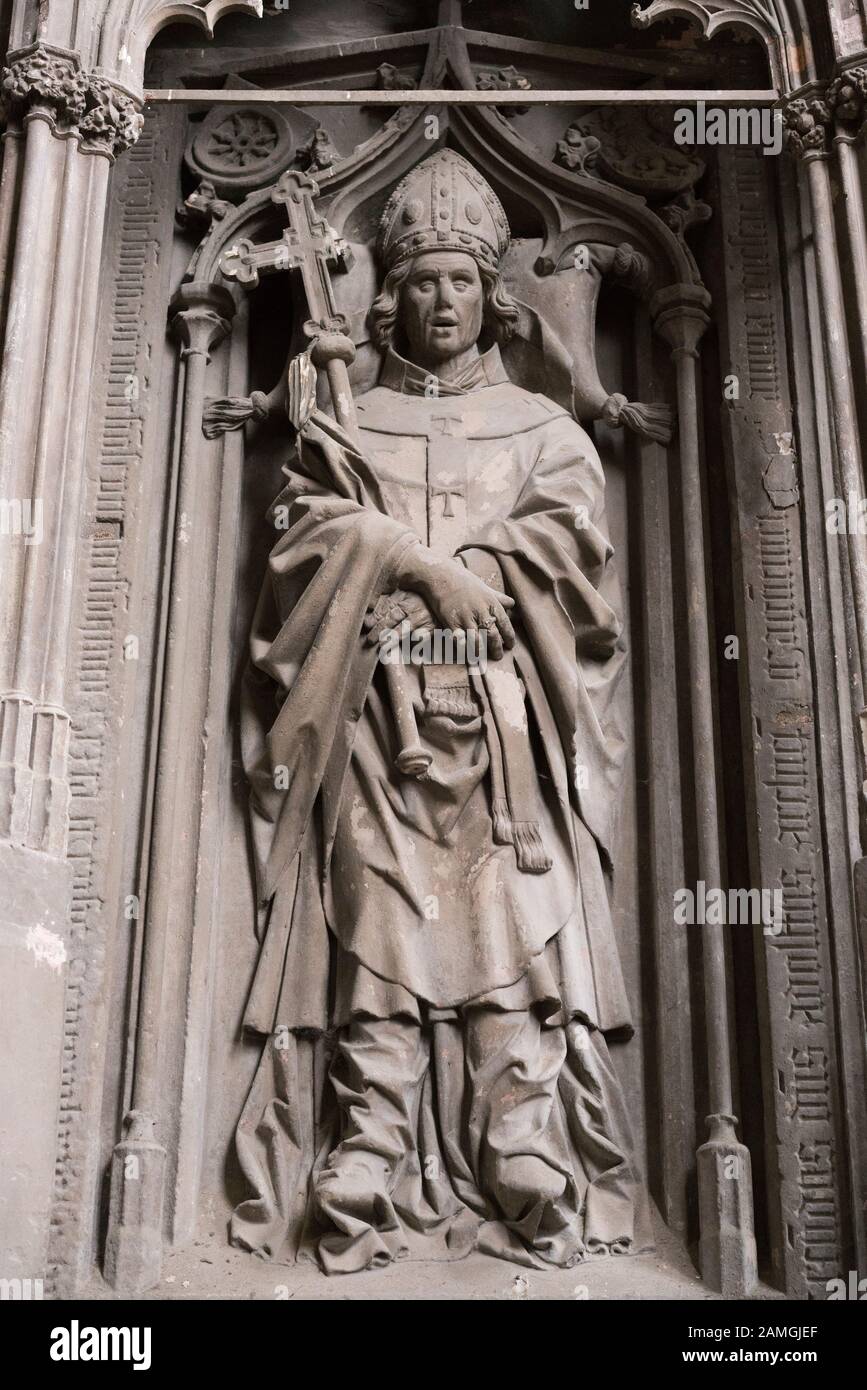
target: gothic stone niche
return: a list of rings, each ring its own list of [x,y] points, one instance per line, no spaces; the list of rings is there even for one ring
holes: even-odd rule
[[[256,789],[252,824],[258,880],[250,881],[244,797],[235,795],[213,827],[220,873],[213,933],[219,958],[214,1019],[244,1015],[245,1041],[212,1027],[210,1072],[224,1081],[207,1114],[208,1148],[228,1153],[229,1190],[209,1165],[201,1196],[230,1216],[233,1242],[284,1262],[300,1255],[335,1271],[358,1270],[410,1252],[416,1259],[458,1257],[475,1248],[542,1269],[653,1248],[645,1179],[654,1144],[641,1097],[645,1050],[637,901],[643,809],[636,806],[634,728],[627,633],[643,619],[620,594],[628,573],[627,440],[613,426],[628,403],[594,381],[593,321],[599,311],[600,370],[618,386],[642,379],[617,322],[636,302],[624,289],[597,305],[607,249],[600,244],[590,271],[577,270],[563,241],[561,276],[534,271],[547,236],[542,215],[501,182],[522,237],[512,237],[503,204],[478,166],[449,148],[431,157],[414,134],[403,140],[404,177],[380,186],[374,161],[338,211],[331,191],[292,171],[276,183],[254,237],[234,230],[254,213],[243,203],[209,234],[195,263],[250,290],[251,410],[224,414],[223,427],[250,420],[242,517],[221,522],[238,536],[242,569],[232,585],[242,595],[230,661],[239,668],[250,627],[258,651],[288,642],[305,677],[282,692],[252,666],[237,710],[248,780]],[[292,630],[294,609],[270,617],[278,551],[306,567],[295,521],[313,499],[301,478],[326,471],[321,538],[310,538],[337,581],[317,621],[327,625],[304,657]],[[388,1110],[374,1103],[361,1161],[338,1102],[361,1024],[383,1050],[383,1074],[361,1085],[393,1091]],[[548,1096],[494,1173],[484,1136],[509,1121],[483,1098],[531,1071]],[[421,665],[377,659],[385,631],[400,633],[404,616],[436,645],[446,627],[466,633],[470,658],[483,641],[488,663],[430,657]],[[330,881],[320,890],[316,858],[323,850],[317,805],[333,820]],[[551,602],[553,553],[567,567],[555,582],[575,592],[571,617]],[[573,417],[576,399],[590,415],[609,407],[596,444]],[[323,719],[321,763],[304,753],[303,725]],[[386,800],[365,807],[369,745]],[[390,1105],[403,1106],[413,1135],[397,1152]],[[226,647],[217,597],[211,653]],[[204,780],[225,776],[225,754],[213,753]],[[539,506],[526,502],[529,530],[512,508],[539,488]],[[499,1083],[479,1072],[514,1054]],[[378,864],[379,846],[395,842],[395,862]],[[241,360],[245,336],[236,323],[231,354]],[[278,1110],[289,1122],[281,1137],[269,1120]],[[293,357],[288,406],[281,368]],[[332,234],[322,216],[340,217],[342,234]],[[519,1026],[510,1043],[496,1032],[504,1024]],[[485,533],[513,538],[488,550]],[[591,1123],[591,1093],[606,1099]],[[290,485],[274,500],[281,466]],[[345,1236],[362,1211],[360,1239]],[[620,865],[612,904],[610,864]],[[287,278],[255,279],[296,266]],[[252,934],[259,895],[260,943]],[[452,1094],[445,1078],[465,1076]]]
[[[288,527],[272,551],[254,631],[245,738],[260,900],[267,913],[266,935],[244,1022],[266,1045],[236,1137],[241,1166],[253,1193],[233,1214],[232,1240],[259,1253],[314,1252],[327,1272],[353,1272],[400,1257],[459,1258],[471,1247],[538,1267],[569,1267],[589,1255],[647,1250],[653,1240],[624,1099],[603,1038],[631,1031],[632,1021],[611,921],[605,872],[612,859],[615,788],[626,745],[614,690],[624,666],[621,608],[604,510],[602,467],[592,441],[561,406],[511,383],[500,356],[517,330],[520,311],[499,276],[511,235],[502,205],[477,168],[445,149],[417,164],[392,193],[381,214],[375,252],[384,278],[367,320],[380,361],[379,383],[353,400],[346,365],[355,352],[326,298],[307,297],[316,326],[312,352],[292,361],[288,404],[296,450],[276,507]],[[314,1078],[310,1103],[298,1070],[299,1033],[331,1038],[329,1078]],[[336,421],[317,409],[313,362],[328,371]],[[285,1178],[311,1192],[299,1210],[287,1207]],[[303,1139],[309,1104],[321,1124],[314,1149]],[[270,682],[289,660],[292,674],[276,698]],[[554,593],[575,593],[567,625]],[[441,650],[445,633],[461,634],[457,655]],[[302,731],[309,726],[320,751],[312,758]],[[419,657],[407,663],[400,644],[412,643]]]
[[[618,388],[651,385],[658,351],[638,353],[623,330],[665,275],[659,243],[684,277],[691,264],[668,231],[602,178],[594,212],[551,222],[542,190],[556,172],[548,150],[529,159],[539,195],[513,183],[504,157],[484,173],[472,158],[472,126],[455,125],[466,154],[424,149],[415,130],[391,134],[393,174],[384,182],[372,153],[314,185],[290,172],[255,197],[269,217],[254,225],[251,198],[211,231],[194,270],[251,292],[249,327],[234,325],[232,360],[251,347],[250,411],[231,407],[221,425],[253,422],[246,449],[235,666],[252,627],[255,655],[236,714],[252,801],[256,885],[248,872],[244,799],[232,798],[218,833],[217,1018],[243,1015],[244,1044],[213,1027],[210,1072],[225,1082],[205,1124],[229,1160],[230,1190],[207,1168],[203,1190],[230,1217],[233,1243],[281,1261],[313,1258],[327,1271],[356,1271],[399,1257],[458,1258],[473,1248],[541,1269],[653,1248],[645,1175],[660,1166],[642,1075],[647,1065],[639,922],[649,811],[636,790],[637,765],[650,757],[635,711],[628,649],[653,621],[654,582],[636,605],[623,597],[644,521],[630,522],[628,496],[639,440],[670,439],[670,406],[633,406]],[[220,108],[197,127],[186,156],[229,197],[231,170],[271,158],[272,136]],[[421,665],[384,659],[403,622],[434,646]],[[466,633],[469,658],[484,641],[487,663],[438,658],[436,642],[449,629]],[[497,1096],[529,1084],[522,1125]],[[662,733],[664,677],[658,672],[646,693]],[[664,200],[702,173],[683,156],[677,185],[656,190]],[[575,257],[584,226],[595,229],[590,266]],[[304,638],[296,626],[314,598],[322,606]],[[183,1143],[172,1184],[185,1184]],[[628,288],[599,292],[607,273]],[[595,442],[573,416],[597,422]],[[302,603],[311,562],[319,578]],[[285,491],[266,498],[283,467]],[[294,267],[286,282],[257,278]],[[693,1106],[687,1077],[677,1103]],[[282,363],[293,359],[287,400]],[[259,944],[251,931],[259,898]]]
[[[246,413],[233,404],[222,425],[260,420],[248,442],[246,526],[257,539],[241,582],[245,614],[278,528],[270,565],[307,563],[283,533],[307,507],[305,470],[332,479],[323,498],[328,539],[310,540],[335,568],[350,563],[350,607],[332,591],[318,621],[339,626],[312,644],[306,678],[282,693],[254,667],[248,674],[241,718],[259,876],[261,945],[238,938],[229,923],[254,916],[240,801],[221,828],[224,1013],[244,1012],[245,1046],[214,1034],[211,1068],[225,1080],[211,1128],[229,1152],[231,1188],[220,1200],[236,1244],[279,1260],[316,1259],[326,1270],[358,1270],[410,1252],[417,1259],[461,1256],[473,1247],[540,1268],[652,1247],[643,1173],[658,1163],[643,1091],[645,999],[638,939],[640,880],[647,811],[636,796],[636,726],[627,649],[648,623],[670,622],[655,602],[654,580],[631,612],[618,593],[629,575],[628,438],[613,429],[628,402],[594,383],[596,322],[599,369],[617,385],[651,385],[651,358],[635,357],[622,331],[635,303],[623,289],[599,300],[600,264],[648,296],[655,271],[635,248],[596,248],[590,273],[576,268],[566,236],[551,256],[564,272],[542,275],[545,219],[498,174],[520,236],[513,237],[501,202],[477,166],[448,149],[432,159],[408,132],[398,173],[383,188],[374,161],[346,194],[288,174],[271,194],[290,222],[285,237],[237,236],[245,208],[216,235],[222,272],[248,288],[268,272],[293,267],[290,303],[278,278],[253,293],[250,328],[255,394]],[[459,1117],[486,1054],[475,1033],[514,1016],[564,1055],[547,1061],[550,1108],[528,1165],[506,1159],[492,1175],[481,1136],[502,1121],[475,1108],[466,1124]],[[457,554],[481,609],[446,610],[499,653],[482,672],[470,665],[376,663],[377,644],[354,651],[350,630],[443,629],[439,595],[402,567],[419,550],[432,577]],[[530,638],[520,617],[516,647],[500,597],[523,591],[522,564],[552,524],[561,556],[584,556],[569,581],[586,610],[573,668],[555,654],[575,646],[554,609]],[[341,1078],[357,1040],[354,1016],[383,1048],[382,1076],[358,1076],[367,1094],[386,1086],[413,1133],[398,1152],[389,1113],[372,1103],[363,1145],[349,1130]],[[484,528],[521,526],[502,506],[539,483],[554,509],[495,554],[480,543]],[[270,566],[254,621],[256,651],[295,645],[292,611],[274,612]],[[584,1066],[596,1056],[606,1106],[595,1160],[582,1129]],[[577,738],[557,724],[569,702],[554,692],[579,674],[589,721]],[[301,728],[331,710],[319,765],[302,754]],[[378,762],[373,782],[391,788],[381,805],[368,803],[360,749],[369,744]],[[541,555],[528,572],[523,613],[546,609]],[[636,439],[663,427],[667,410],[633,406]],[[556,930],[563,872],[567,899],[577,890],[579,907],[565,934]],[[486,906],[491,900],[519,927],[517,955]],[[551,761],[565,803],[549,802],[538,772]],[[319,833],[333,840],[326,889],[318,887]],[[660,671],[647,691],[661,737],[664,676]],[[322,690],[351,690],[348,723],[362,731],[346,742],[347,713]],[[289,467],[285,493],[267,500],[266,479]],[[375,495],[376,544],[357,531]],[[595,444],[571,415],[602,415]],[[336,476],[359,468],[358,438],[365,464],[348,494]],[[288,349],[293,362],[288,403],[280,366]],[[394,864],[378,864],[379,844],[398,844]],[[427,329],[406,324],[410,292]],[[498,882],[473,884],[480,857]],[[309,818],[317,794],[332,829]],[[543,484],[534,459],[549,459],[556,472]],[[469,954],[477,913],[489,926]],[[238,1130],[233,1099],[250,1090]],[[610,522],[602,509],[602,446]],[[458,1069],[461,1099],[443,1085]],[[365,513],[350,501],[361,486]],[[305,713],[304,687],[317,693]]]

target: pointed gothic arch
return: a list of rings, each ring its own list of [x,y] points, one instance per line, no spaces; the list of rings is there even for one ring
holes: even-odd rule
[[[827,10],[821,11],[815,6],[810,14],[805,0],[651,0],[650,4],[636,3],[632,10],[633,23],[642,28],[675,16],[688,18],[698,24],[704,37],[709,40],[722,30],[733,27],[748,30],[759,37],[765,46],[772,79],[782,98],[818,79],[821,63],[833,50],[830,28],[831,20]]]

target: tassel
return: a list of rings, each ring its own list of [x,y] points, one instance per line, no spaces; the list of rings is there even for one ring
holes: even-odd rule
[[[538,822],[532,821],[512,822],[516,856],[519,869],[525,872],[540,874],[547,872],[553,867],[553,861],[545,851]]]
[[[423,665],[425,716],[447,716],[469,719],[479,717],[480,705],[473,695],[468,676],[461,667],[448,667],[434,663]]]
[[[495,844],[514,845],[519,869],[524,872],[541,874],[549,871],[554,863],[545,851],[538,822],[532,821],[515,822],[510,817],[508,801],[504,798],[494,798],[492,805],[493,837]]]
[[[531,752],[520,734],[515,739],[515,732],[497,713],[494,690],[488,678],[479,676],[478,681],[484,707],[491,767],[491,793],[492,836],[495,844],[514,846],[519,871],[539,874],[547,872],[553,867],[553,862],[546,852],[543,844],[539,822],[535,820],[514,820],[513,811],[519,807],[525,811],[532,806],[534,793],[531,784]],[[508,744],[503,737],[503,729],[508,730]],[[518,681],[522,696],[525,687]],[[517,679],[512,666],[512,675]]]
[[[503,845],[514,844],[515,840],[508,802],[505,797],[494,797],[492,804],[493,840],[496,844]]]
[[[463,691],[459,689],[451,692],[445,690],[435,695],[426,694],[425,701],[425,716],[441,715],[462,718],[472,718],[478,716],[479,710],[468,690]]]
[[[674,413],[670,406],[659,404],[626,403],[621,412],[621,419],[623,424],[641,437],[662,444],[670,444],[674,433]]]
[[[203,412],[203,432],[205,437],[212,440],[228,432],[240,429],[250,420],[264,420],[269,416],[268,397],[264,392],[256,391],[248,398],[235,397],[223,398],[211,398],[206,400]]]
[[[631,403],[621,393],[616,393],[609,397],[602,410],[600,418],[608,425],[614,427],[625,426],[641,437],[662,444],[671,443],[674,431],[674,411],[666,404],[653,404]]]

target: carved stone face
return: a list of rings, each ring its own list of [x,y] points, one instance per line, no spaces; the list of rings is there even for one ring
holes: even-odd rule
[[[412,261],[410,272],[400,292],[403,326],[409,345],[412,361],[423,367],[434,367],[459,355],[475,345],[481,332],[484,308],[484,290],[478,266],[473,257],[458,250],[422,253]]]

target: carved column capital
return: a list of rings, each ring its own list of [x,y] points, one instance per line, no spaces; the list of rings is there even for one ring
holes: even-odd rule
[[[57,134],[78,136],[83,151],[115,158],[136,142],[143,126],[143,118],[134,97],[101,75],[85,73],[75,53],[41,43],[12,55],[0,78],[0,102],[5,119],[20,124],[33,114],[48,119]]]
[[[793,153],[807,161],[825,158],[829,155],[829,140],[833,119],[831,107],[819,89],[810,94],[794,97],[783,104],[782,113],[789,147]]]
[[[181,286],[168,308],[171,331],[181,344],[181,354],[184,359],[194,356],[201,356],[208,360],[212,351],[229,332],[236,308],[232,294],[223,286],[206,282],[191,282]]]
[[[88,93],[88,108],[79,126],[82,148],[89,152],[106,154],[116,157],[136,143],[143,127],[144,118],[135,100],[127,93],[103,77],[95,76],[90,81]]]
[[[670,347],[674,358],[687,357],[698,358],[698,345],[710,322],[711,295],[702,286],[694,284],[678,284],[661,289],[651,300],[650,309],[655,329]]]
[[[867,65],[854,64],[842,72],[829,83],[826,100],[837,122],[837,139],[851,142],[857,140],[862,133],[867,115]]]
[[[32,112],[48,115],[61,130],[71,130],[85,113],[88,85],[77,55],[45,44],[36,44],[11,56],[0,80],[0,90],[5,111],[11,117],[22,120]]]

